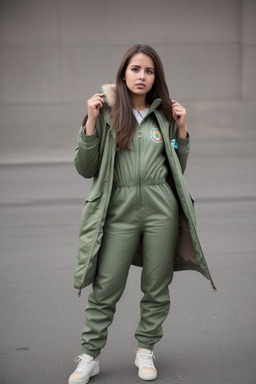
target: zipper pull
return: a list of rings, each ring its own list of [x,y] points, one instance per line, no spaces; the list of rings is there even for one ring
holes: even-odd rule
[[[81,288],[80,288],[77,295],[79,298],[81,295]]]
[[[217,289],[213,282],[210,283],[212,287],[215,292],[217,291]]]

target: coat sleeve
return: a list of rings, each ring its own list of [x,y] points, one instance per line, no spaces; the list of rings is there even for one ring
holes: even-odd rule
[[[77,146],[74,159],[74,163],[77,170],[79,174],[86,178],[91,178],[95,176],[98,170],[99,158],[100,134],[100,123],[98,118],[96,122],[96,126],[93,135],[86,135],[84,131],[85,126],[81,126],[79,132],[77,142]]]
[[[185,171],[187,162],[190,150],[190,138],[189,134],[187,134],[187,138],[180,138],[178,135],[178,128],[175,122],[174,129],[174,136],[177,144],[177,148],[176,151],[181,167],[182,171],[183,174]]]

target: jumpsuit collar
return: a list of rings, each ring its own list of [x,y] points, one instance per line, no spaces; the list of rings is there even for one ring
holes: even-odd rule
[[[149,108],[148,112],[145,117],[147,117],[147,116],[158,108],[162,101],[160,98],[156,98],[158,99],[155,99]]]

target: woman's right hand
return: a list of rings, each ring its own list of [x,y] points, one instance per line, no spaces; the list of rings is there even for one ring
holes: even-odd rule
[[[97,118],[99,116],[100,110],[103,107],[104,101],[102,97],[105,94],[99,93],[97,93],[91,98],[87,101],[88,111],[88,117],[85,128],[85,131],[87,135],[92,135],[94,131]]]
[[[97,93],[91,98],[87,101],[88,113],[88,120],[93,121],[95,122],[98,116],[99,116],[100,110],[103,107],[104,101],[102,97],[105,94],[100,93]]]

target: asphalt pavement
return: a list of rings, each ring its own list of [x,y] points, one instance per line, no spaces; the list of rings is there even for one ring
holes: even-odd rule
[[[177,272],[170,288],[172,301],[169,315],[164,324],[164,338],[155,347],[156,364],[159,384],[252,384],[256,383],[256,202],[256,141],[227,141],[193,143],[187,170],[185,175],[196,202],[197,223],[199,235],[211,273],[218,290],[214,292],[206,279],[196,272]],[[0,382],[4,384],[66,384],[69,376],[76,367],[75,357],[81,353],[80,336],[84,321],[84,309],[91,287],[84,289],[79,299],[73,285],[73,275],[75,267],[79,225],[84,199],[89,190],[91,181],[78,176],[72,163],[52,164],[39,164],[0,165],[0,333]],[[91,384],[133,384],[140,383],[134,363],[136,344],[134,333],[139,318],[140,284],[140,268],[131,266],[127,287],[118,305],[114,321],[109,330],[108,342],[100,357],[100,374],[90,380]]]

